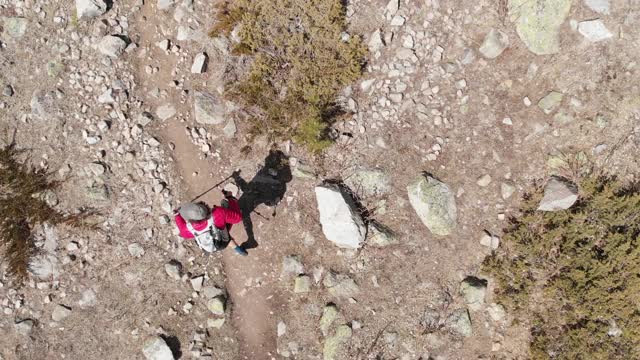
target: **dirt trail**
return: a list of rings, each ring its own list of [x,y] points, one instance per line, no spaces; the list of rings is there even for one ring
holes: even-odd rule
[[[226,275],[226,287],[232,308],[232,319],[233,325],[237,330],[240,343],[241,355],[246,359],[272,359],[276,353],[276,347],[275,332],[276,324],[268,301],[272,296],[270,288],[261,286],[245,286],[252,280],[262,278],[267,270],[268,256],[263,248],[250,251],[250,256],[246,257],[238,256],[231,247],[224,250],[221,257],[223,262]],[[228,175],[215,172],[213,177],[209,177],[209,170],[213,168],[212,164],[205,160],[198,159],[195,148],[186,136],[182,124],[175,120],[167,124],[162,131],[163,138],[167,143],[172,142],[175,146],[174,157],[177,171],[181,174],[183,179],[182,184],[185,188],[185,196],[190,199],[206,190],[212,185]],[[220,191],[216,189],[203,196],[202,200],[211,205],[220,203],[221,196]],[[237,224],[231,231],[232,236],[242,243],[246,238],[242,224]],[[220,259],[219,255],[215,255],[214,261]],[[192,176],[193,172],[198,172],[198,176]]]
[[[261,279],[268,270],[268,257],[264,248],[254,251],[247,257],[238,256],[231,247],[210,258],[202,259],[208,265],[215,266],[217,262],[222,261],[226,275],[226,288],[229,298],[229,305],[231,309],[232,325],[238,332],[236,338],[240,343],[240,358],[258,360],[276,358],[276,325],[269,301],[272,297],[271,290],[268,286],[254,286],[250,282],[255,279]],[[185,125],[176,116],[160,125],[159,134],[165,144],[174,143],[175,149],[172,153],[175,164],[175,170],[182,180],[180,184],[184,197],[181,201],[186,201],[194,197],[229,175],[221,171],[212,161],[201,158],[199,150],[191,141],[185,133]],[[165,89],[172,78],[170,71],[176,64],[176,56],[153,56],[152,64],[160,69],[159,73],[151,75],[147,74],[144,67],[150,63],[142,58],[136,59],[137,77],[143,85],[143,90],[139,96],[154,88]],[[141,46],[148,46],[153,53],[158,51],[154,45],[162,20],[155,15],[152,6],[145,4],[142,14],[148,20],[139,22]],[[192,105],[188,102],[182,105],[175,94],[168,99],[156,99],[146,96],[145,103],[154,107],[170,102],[175,106],[178,114],[189,114]],[[213,190],[200,199],[211,205],[219,204],[221,199],[221,191]],[[241,243],[247,239],[242,223],[232,229],[232,235]],[[195,253],[201,252],[197,247],[193,247]]]

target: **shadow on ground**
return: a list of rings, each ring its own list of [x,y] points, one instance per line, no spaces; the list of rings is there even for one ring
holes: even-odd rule
[[[241,177],[239,172],[234,172],[233,177],[236,184],[242,192],[241,196],[238,200],[243,216],[243,223],[247,236],[247,241],[241,245],[245,249],[252,249],[258,247],[258,243],[253,232],[253,224],[250,216],[254,214],[268,220],[269,216],[256,211],[257,207],[262,204],[273,207],[273,211],[270,217],[276,217],[277,206],[282,199],[287,189],[287,183],[291,181],[292,176],[288,158],[284,153],[278,150],[271,150],[269,154],[264,161],[264,165],[250,181],[248,182]]]

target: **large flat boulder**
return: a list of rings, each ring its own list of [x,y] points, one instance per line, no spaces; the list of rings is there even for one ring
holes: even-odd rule
[[[509,0],[508,7],[510,19],[516,24],[516,30],[520,38],[525,44],[530,51],[538,55],[545,55],[557,53],[560,49],[559,32],[560,26],[565,20],[569,12],[573,0]]]
[[[315,188],[316,197],[320,216],[320,221],[325,237],[339,247],[346,248],[356,249],[360,247],[364,241],[367,229],[361,216],[351,196],[338,186],[330,185],[320,185]]]
[[[443,236],[451,234],[457,223],[457,209],[454,194],[447,185],[429,175],[424,175],[411,185],[407,187],[409,201],[419,217],[431,232],[437,235]]]

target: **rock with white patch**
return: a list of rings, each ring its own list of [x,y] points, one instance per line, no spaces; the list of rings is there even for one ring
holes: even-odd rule
[[[154,337],[145,341],[142,352],[146,360],[175,360],[172,352],[168,345],[166,344],[165,340],[160,337]]]
[[[546,183],[544,191],[544,195],[538,207],[538,211],[556,211],[569,209],[578,199],[578,189],[575,184],[564,178],[554,176]]]
[[[346,248],[356,249],[360,247],[364,241],[366,234],[366,226],[351,196],[343,189],[337,186],[328,184],[324,185],[316,186],[315,190],[318,208],[320,215],[320,221],[325,237],[339,247]]]
[[[107,3],[103,0],[76,0],[76,14],[78,19],[97,17],[103,14],[107,11]]]
[[[225,121],[225,117],[227,113],[227,108],[223,99],[216,95],[210,93],[200,92],[196,92],[194,95],[194,108],[195,118],[198,123],[202,124],[217,125],[222,123]]]
[[[486,58],[493,59],[499,56],[509,45],[509,39],[507,34],[501,31],[495,29],[491,29],[486,35],[482,44],[479,49],[480,53]]]
[[[436,235],[444,236],[452,233],[457,223],[457,209],[455,201],[455,195],[446,184],[429,175],[423,175],[414,183],[407,188],[409,199],[412,206],[421,220],[430,231]]]
[[[98,51],[102,54],[111,58],[117,58],[121,56],[127,46],[127,42],[119,36],[111,35],[107,35],[100,40],[98,44]]]
[[[583,21],[578,24],[578,32],[585,37],[588,41],[593,42],[597,42],[609,39],[613,37],[613,35],[606,27],[602,20],[598,19],[593,20]]]

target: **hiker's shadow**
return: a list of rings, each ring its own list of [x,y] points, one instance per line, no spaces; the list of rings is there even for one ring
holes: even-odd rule
[[[258,246],[253,230],[253,224],[251,218],[252,213],[268,220],[267,216],[256,211],[257,207],[262,204],[273,207],[272,217],[275,216],[278,203],[282,200],[287,188],[287,183],[291,181],[292,176],[288,158],[285,154],[278,150],[272,150],[266,158],[263,166],[252,179],[248,182],[241,177],[239,172],[234,172],[233,177],[236,184],[243,193],[238,200],[243,216],[243,223],[247,236],[247,241],[241,245],[245,249],[252,249]]]

